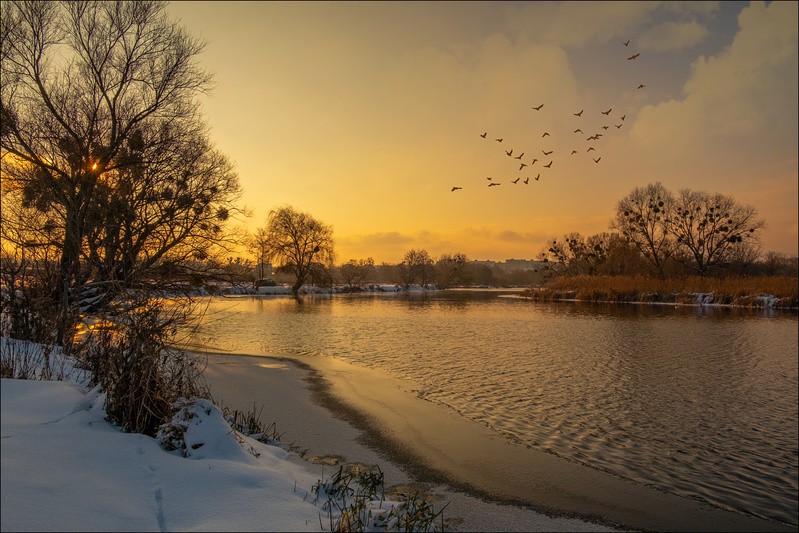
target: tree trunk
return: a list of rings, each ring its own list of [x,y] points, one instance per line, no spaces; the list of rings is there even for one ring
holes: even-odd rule
[[[63,347],[67,328],[70,318],[70,308],[71,304],[70,287],[79,277],[80,261],[80,252],[82,237],[81,226],[77,210],[74,206],[68,206],[66,215],[65,234],[60,263],[59,276],[55,289],[54,302],[58,309],[58,317],[56,327],[56,335],[55,344]]]

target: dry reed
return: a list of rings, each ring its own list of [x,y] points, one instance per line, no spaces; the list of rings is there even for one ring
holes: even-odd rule
[[[562,276],[555,279],[547,286],[526,291],[523,295],[539,301],[570,299],[585,301],[638,302],[698,303],[697,295],[709,295],[712,303],[753,307],[767,307],[796,308],[799,304],[799,279],[781,276],[741,277],[712,278],[699,276],[663,279],[641,276],[582,276]]]

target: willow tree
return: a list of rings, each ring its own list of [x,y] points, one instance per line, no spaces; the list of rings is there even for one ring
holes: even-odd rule
[[[316,265],[320,264],[327,268],[332,267],[335,257],[332,227],[317,220],[310,214],[298,211],[290,206],[284,206],[270,211],[265,229],[267,246],[266,255],[280,269],[292,272],[296,278],[291,291],[296,296]]]
[[[204,257],[212,243],[223,242],[223,223],[230,215],[239,192],[238,180],[228,160],[213,147],[199,113],[197,98],[210,88],[211,77],[197,63],[204,45],[167,18],[163,1],[105,2],[3,1],[2,6],[0,95],[3,201],[20,203],[20,208],[44,213],[59,256],[57,280],[53,283],[52,298],[62,315],[56,342],[62,342],[69,312],[90,295],[94,305],[109,301],[115,290],[148,280]]]

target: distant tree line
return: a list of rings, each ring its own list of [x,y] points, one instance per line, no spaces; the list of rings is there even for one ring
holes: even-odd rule
[[[376,262],[372,257],[351,259],[337,265],[329,262],[311,262],[303,282],[321,287],[337,286],[348,292],[356,292],[372,285],[388,284],[408,288],[413,286],[442,289],[457,287],[526,287],[541,282],[548,274],[548,270],[542,265],[529,268],[509,268],[499,263],[475,261],[460,252],[443,254],[435,261],[427,250],[414,248],[407,251],[400,263]],[[227,273],[226,280],[241,284],[250,284],[255,280],[276,281],[298,287],[296,273],[292,264],[264,264],[257,260],[235,257],[209,268]],[[267,266],[271,271],[272,280],[265,274]]]
[[[377,263],[370,257],[349,260],[336,266],[332,228],[309,215],[286,206],[270,211],[267,226],[256,230],[248,240],[255,262],[239,258],[226,265],[231,280],[245,282],[265,277],[263,269],[266,263],[276,261],[274,276],[292,284],[295,295],[305,282],[324,287],[337,285],[354,292],[372,284],[395,284],[406,288],[416,285],[429,288],[475,287],[525,287],[542,284],[558,276],[587,275],[679,277],[689,275],[712,276],[797,276],[799,264],[796,258],[772,251],[760,254],[759,235],[765,224],[753,207],[739,205],[729,196],[683,189],[676,196],[658,182],[634,190],[619,201],[608,231],[588,236],[573,232],[551,240],[539,253],[531,268],[508,268],[499,264],[471,260],[462,252],[444,254],[434,259],[426,249],[410,248],[399,263]],[[226,270],[224,265],[216,265],[213,270]]]
[[[338,286],[352,292],[373,284],[394,284],[406,288],[416,285],[428,288],[478,287],[526,287],[543,284],[557,276],[586,275],[642,275],[659,277],[748,275],[755,276],[797,276],[797,258],[771,251],[760,255],[759,233],[765,225],[754,208],[739,205],[729,196],[684,190],[675,196],[658,182],[636,189],[619,201],[609,231],[587,236],[572,232],[551,240],[540,252],[530,268],[509,268],[503,264],[471,260],[462,252],[446,253],[435,259],[427,250],[414,248],[407,251],[399,263],[376,263],[372,257],[352,259],[336,265],[332,227],[290,206],[284,206],[270,211],[266,226],[257,229],[247,240],[254,260],[238,258],[216,263],[201,269],[225,273],[226,280],[247,283],[267,277],[264,268],[282,283],[290,283],[295,294],[306,283],[322,287]]]
[[[588,236],[573,232],[554,239],[538,254],[539,259],[550,262],[552,275],[614,275],[647,274],[663,278],[693,274],[701,276],[746,275],[797,275],[797,259],[772,251],[761,254],[759,239],[765,224],[755,208],[738,204],[731,196],[682,188],[676,195],[657,182],[634,190],[617,203],[615,216],[610,224],[610,231]]]

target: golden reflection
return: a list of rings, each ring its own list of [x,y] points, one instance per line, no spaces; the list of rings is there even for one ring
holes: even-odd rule
[[[90,337],[91,333],[103,331],[110,331],[112,332],[118,328],[115,323],[111,321],[97,318],[82,317],[82,320],[76,325],[73,336],[73,343],[80,344]]]

